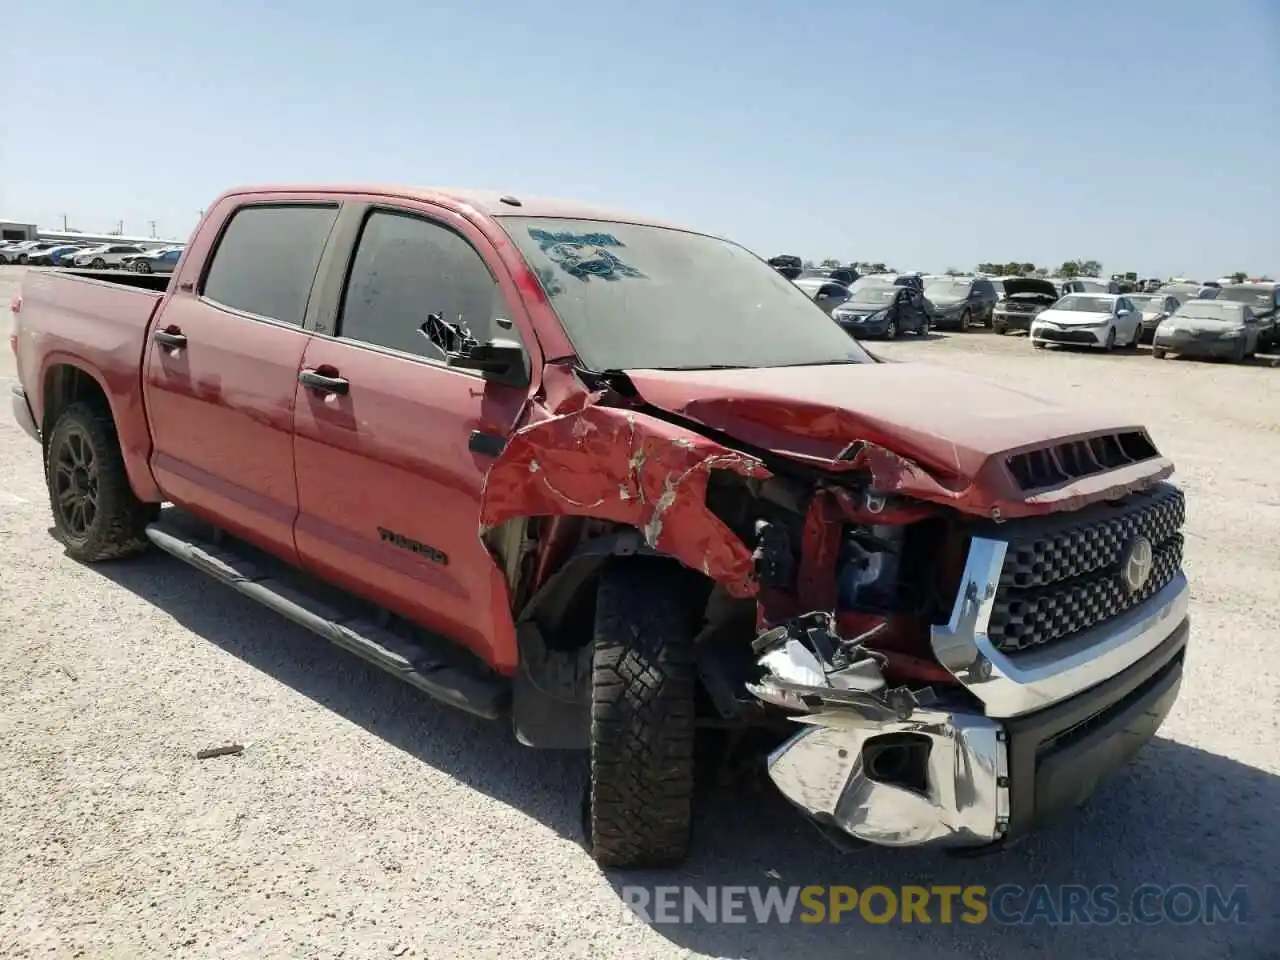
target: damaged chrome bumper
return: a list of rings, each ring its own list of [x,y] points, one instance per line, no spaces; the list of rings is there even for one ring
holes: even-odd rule
[[[928,691],[888,690],[870,655],[853,640],[841,647],[839,669],[822,653],[840,640],[809,630],[795,631],[759,658],[766,677],[748,688],[762,700],[797,712],[793,719],[804,727],[768,757],[768,774],[784,795],[820,823],[869,843],[886,846],[982,847],[1034,828],[1083,801],[1100,781],[1127,763],[1155,733],[1177,697],[1189,631],[1187,582],[1181,573],[1139,607],[1049,649],[1010,656],[995,648],[986,632],[1004,558],[1004,543],[975,538],[950,622],[934,628],[932,642],[938,660],[978,702],[939,701]]]
[[[799,718],[808,727],[778,748],[768,759],[769,774],[783,795],[821,822],[827,823],[858,839],[883,846],[979,846],[998,841],[1005,833],[1009,820],[1008,759],[1002,725],[980,715],[924,709],[914,711],[907,721],[867,722],[852,712],[831,711]],[[900,782],[903,776],[917,780],[914,757],[919,757],[923,783]]]

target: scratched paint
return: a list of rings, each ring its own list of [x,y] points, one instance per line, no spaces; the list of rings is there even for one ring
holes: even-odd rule
[[[706,486],[712,470],[725,470],[763,479],[772,475],[757,459],[644,413],[595,404],[530,424],[513,435],[486,477],[481,509],[482,530],[491,529],[514,517],[576,515],[620,522],[640,530],[648,545],[719,581],[733,596],[750,597],[757,591],[750,548],[706,508]]]

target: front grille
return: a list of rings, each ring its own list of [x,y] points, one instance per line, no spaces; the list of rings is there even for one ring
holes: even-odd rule
[[[1148,490],[1065,516],[1015,521],[1002,525],[1002,533],[1007,528],[1008,547],[988,626],[989,637],[997,648],[1011,653],[1060,640],[1099,625],[1148,600],[1170,583],[1181,569],[1185,502],[1182,492],[1170,484],[1159,484]],[[1129,592],[1121,573],[1130,545],[1140,535],[1152,544],[1152,569],[1145,583],[1136,592]]]
[[[1072,344],[1094,344],[1098,342],[1094,334],[1088,331],[1066,330],[1060,330],[1049,328],[1044,328],[1038,332],[1037,336],[1043,340],[1057,343]]]

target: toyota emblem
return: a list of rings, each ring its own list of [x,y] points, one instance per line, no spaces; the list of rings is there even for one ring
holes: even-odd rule
[[[1144,536],[1138,535],[1130,544],[1124,555],[1121,572],[1122,580],[1127,591],[1131,594],[1137,593],[1144,587],[1150,576],[1153,565],[1153,551],[1151,542]]]

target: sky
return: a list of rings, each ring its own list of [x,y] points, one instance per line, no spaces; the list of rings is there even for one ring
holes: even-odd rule
[[[478,187],[573,198],[650,214],[736,240],[760,254],[881,261],[903,270],[971,269],[981,261],[1099,259],[1106,271],[1208,278],[1236,270],[1280,276],[1280,0],[1081,0],[1067,5],[1003,0],[902,0],[896,3],[637,0],[487,0],[440,7],[411,0],[113,0],[6,3],[0,15],[0,217],[91,231],[124,227],[126,234],[184,237],[213,198],[229,186],[265,182],[375,182]]]

